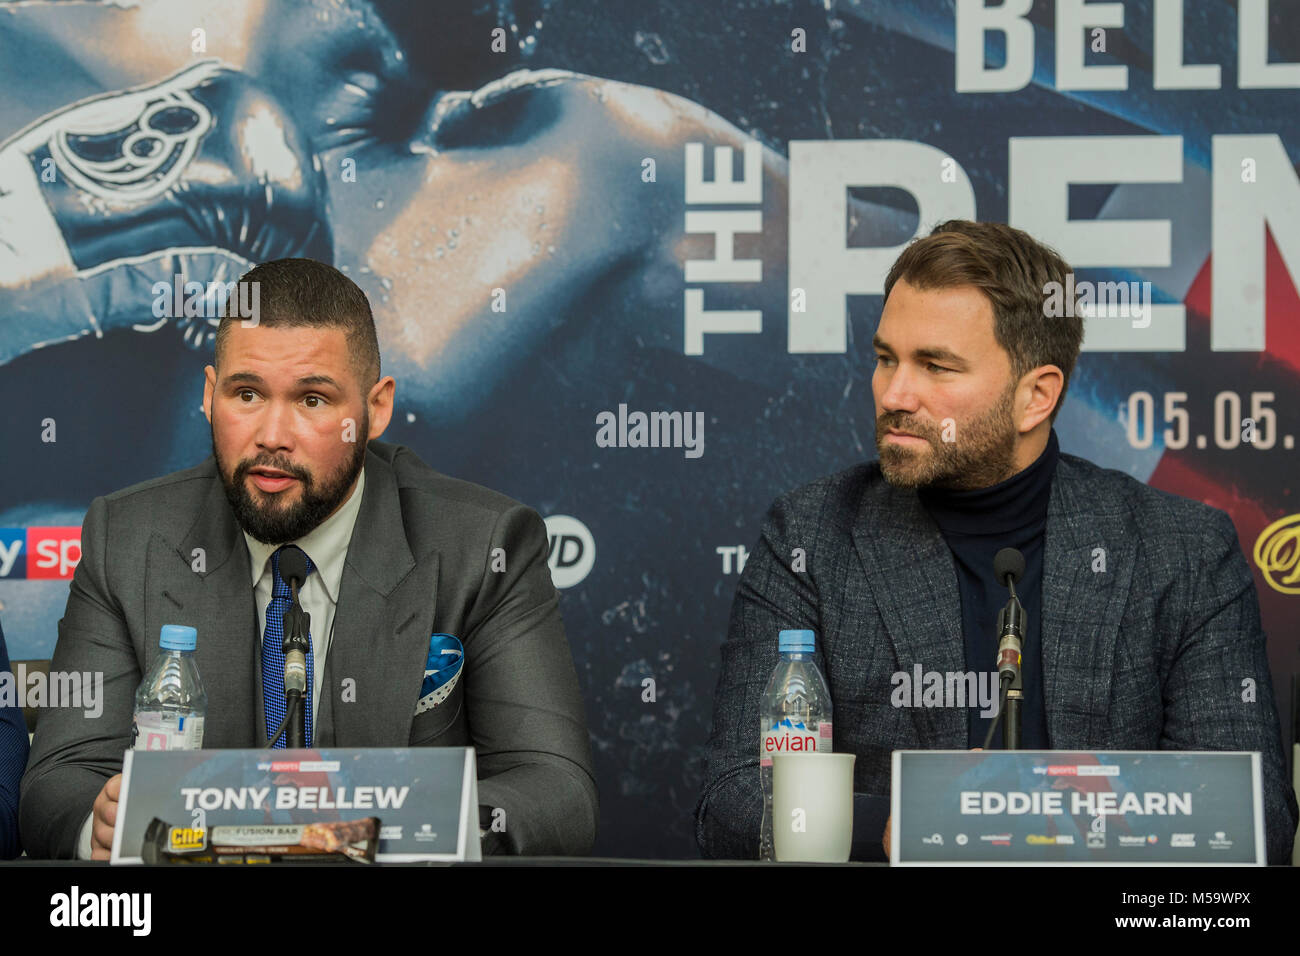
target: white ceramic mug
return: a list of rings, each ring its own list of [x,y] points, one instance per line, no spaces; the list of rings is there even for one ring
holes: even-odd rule
[[[776,753],[773,758],[773,835],[776,861],[821,862],[848,862],[851,850],[853,822],[853,792],[854,753]]]

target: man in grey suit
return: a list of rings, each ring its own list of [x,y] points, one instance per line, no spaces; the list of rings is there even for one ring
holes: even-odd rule
[[[834,707],[834,750],[855,753],[853,859],[883,859],[888,853],[891,752],[896,749],[957,749],[982,746],[990,718],[976,707],[915,706],[915,697],[898,693],[899,677],[915,671],[965,674],[995,671],[997,613],[1009,595],[993,575],[993,557],[1003,546],[1021,549],[1027,566],[1017,592],[1025,608],[1023,747],[1027,749],[1120,750],[1240,750],[1261,752],[1269,862],[1287,862],[1296,827],[1297,803],[1287,778],[1254,582],[1227,514],[1060,452],[1052,424],[1082,344],[1082,318],[1049,314],[1044,302],[1053,281],[1065,289],[1068,268],[1059,256],[1020,231],[1000,224],[951,221],[906,248],[887,276],[873,378],[878,460],[817,480],[775,500],[740,579],[722,657],[703,791],[696,809],[697,841],[705,857],[752,858],[757,855],[762,811],[757,740],[761,692],[778,659],[778,630],[806,628],[817,632],[815,659],[827,678]]]
[[[404,447],[378,442],[392,415],[395,380],[379,377],[379,354],[369,303],[354,282],[327,265],[302,258],[263,263],[240,280],[257,293],[257,316],[221,320],[213,365],[205,369],[204,407],[211,424],[214,455],[200,465],[93,500],[84,522],[82,548],[51,668],[104,673],[103,715],[93,721],[74,708],[50,710],[39,723],[21,793],[21,833],[30,856],[107,858],[115,823],[123,753],[132,744],[133,694],[156,658],[162,624],[192,625],[198,631],[196,662],[208,696],[204,748],[260,748],[273,736],[283,713],[283,658],[278,639],[287,592],[278,565],[285,546],[299,546],[309,561],[299,597],[311,620],[305,723],[309,747],[474,746],[477,751],[481,829],[484,853],[586,854],[594,842],[598,803],[583,705],[547,562],[547,534],[539,515],[507,497],[434,471]],[[455,675],[431,690],[440,661]]]

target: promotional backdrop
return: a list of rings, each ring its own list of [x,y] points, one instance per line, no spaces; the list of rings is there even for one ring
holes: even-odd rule
[[[50,657],[79,549],[79,526],[92,497],[201,461],[212,448],[200,401],[216,323],[212,297],[186,303],[184,282],[231,282],[256,261],[299,254],[332,262],[365,288],[374,308],[385,372],[397,376],[397,414],[384,439],[408,445],[437,470],[509,493],[549,518],[553,571],[586,705],[602,799],[597,855],[694,857],[693,820],[723,636],[739,571],[776,494],[875,455],[871,344],[887,269],[908,240],[953,217],[1007,222],[1056,247],[1107,308],[1086,323],[1086,343],[1056,425],[1063,450],[1229,512],[1255,576],[1287,744],[1300,586],[1300,504],[1293,496],[1300,416],[1300,177],[1300,24],[1290,3],[1262,0],[1131,0],[1121,3],[838,0],[315,2],[139,0],[108,4],[0,3],[0,614],[12,659]],[[654,444],[640,448],[639,416],[658,412]]]

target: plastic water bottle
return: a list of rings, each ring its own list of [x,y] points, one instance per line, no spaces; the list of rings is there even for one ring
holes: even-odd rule
[[[163,625],[159,640],[161,653],[140,684],[135,697],[133,737],[133,750],[201,750],[207,699],[193,657],[198,634],[192,626]]]
[[[760,860],[774,860],[773,823],[773,756],[778,753],[797,752],[832,752],[832,705],[827,685],[813,658],[815,635],[812,630],[781,630],[779,634],[780,659],[765,689],[761,703],[760,774],[764,804],[760,841]]]

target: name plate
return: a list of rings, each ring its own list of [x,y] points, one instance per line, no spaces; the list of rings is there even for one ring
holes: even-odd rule
[[[1023,865],[1266,865],[1260,758],[1255,752],[1117,751],[993,751],[894,751],[892,767],[891,864],[898,865],[1018,864]]]
[[[211,833],[213,827],[296,825],[379,818],[378,862],[481,860],[475,754],[473,748],[336,748],[299,750],[231,749],[188,751],[127,751],[111,857],[112,863],[141,863],[146,830],[155,817],[172,826]]]

